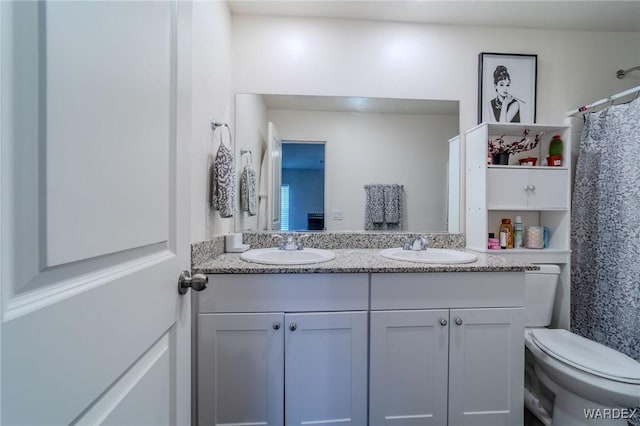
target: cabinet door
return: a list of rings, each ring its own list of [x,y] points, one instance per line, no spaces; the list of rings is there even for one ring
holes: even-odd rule
[[[478,426],[500,426],[523,424],[524,314],[524,308],[496,308],[494,309],[459,309],[450,311],[449,398],[449,426],[473,425]]]
[[[487,170],[487,208],[497,210],[521,209],[527,207],[529,193],[528,189],[528,169],[491,168]]]
[[[258,425],[283,426],[284,382],[284,315],[280,312],[266,314],[198,314],[198,425]]]
[[[569,191],[567,187],[568,181],[568,170],[564,169],[549,169],[537,170],[533,169],[529,171],[529,184],[531,189],[529,190],[528,207],[541,210],[546,209],[568,209],[568,195]]]
[[[447,323],[449,316],[448,310],[421,310],[419,311],[379,311],[371,313],[370,350],[370,425],[375,426],[390,425],[397,426],[441,426],[447,424],[447,384],[449,327]]]
[[[487,208],[495,210],[524,209],[547,210],[558,210],[568,208],[568,190],[567,186],[568,170],[548,168],[540,169],[532,169],[526,168],[520,169],[492,168],[487,170]]]
[[[367,312],[334,312],[330,313],[285,314],[285,376],[286,390],[285,401],[287,426],[310,424],[350,425],[357,426],[366,425],[367,393]]]

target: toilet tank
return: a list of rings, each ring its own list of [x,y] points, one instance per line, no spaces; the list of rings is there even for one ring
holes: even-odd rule
[[[525,287],[526,297],[525,305],[526,309],[526,327],[545,327],[549,325],[551,321],[560,269],[558,265],[553,265],[539,264],[540,270],[536,271],[526,271]]]

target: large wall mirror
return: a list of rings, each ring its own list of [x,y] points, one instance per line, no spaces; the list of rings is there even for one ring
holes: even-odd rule
[[[451,148],[459,132],[459,101],[368,98],[354,97],[237,94],[235,100],[236,155],[239,173],[248,165],[255,169],[258,179],[259,208],[254,216],[242,211],[236,217],[236,231],[261,230],[280,230],[303,231],[313,230],[344,231],[365,230],[366,184],[396,184],[402,186],[402,222],[404,232],[457,232],[459,223],[459,181],[450,177],[459,175],[459,152]]]

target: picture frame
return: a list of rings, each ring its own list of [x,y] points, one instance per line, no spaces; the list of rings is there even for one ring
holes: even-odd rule
[[[501,122],[505,123],[510,122],[528,124],[535,123],[536,117],[537,72],[537,54],[514,54],[481,52],[479,56],[478,72],[479,76],[478,93],[478,123],[486,122],[491,123]],[[508,102],[507,107],[503,109],[503,101]]]

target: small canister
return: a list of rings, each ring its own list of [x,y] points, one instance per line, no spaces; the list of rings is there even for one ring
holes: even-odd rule
[[[544,228],[538,226],[526,227],[525,240],[525,247],[532,249],[540,249],[544,248]]]
[[[488,249],[499,250],[500,248],[499,242],[498,238],[495,238],[495,234],[493,233],[489,233],[488,236]]]

